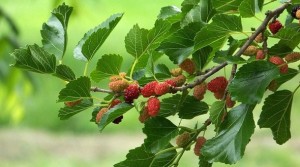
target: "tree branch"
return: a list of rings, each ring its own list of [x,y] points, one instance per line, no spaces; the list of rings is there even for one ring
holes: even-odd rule
[[[276,17],[280,14],[288,7],[289,3],[286,3],[284,4],[278,8],[272,11],[270,11],[266,13],[266,17],[261,24],[256,30],[249,38],[244,44],[237,52],[234,56],[240,57],[247,48],[253,42],[257,36],[265,30],[268,25],[268,24],[272,18]],[[229,64],[226,62],[223,63],[213,68],[209,71],[196,80],[192,83],[191,84],[187,84],[181,87],[176,87],[172,89],[175,91],[181,91],[185,90],[189,88],[192,88],[199,84],[200,84],[206,80],[206,79],[214,74]]]
[[[103,89],[96,87],[92,87],[91,86],[90,91],[96,92],[100,92],[105,93],[113,94],[116,93],[110,90]]]

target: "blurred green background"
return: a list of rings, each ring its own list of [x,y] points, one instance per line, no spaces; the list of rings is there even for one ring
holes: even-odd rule
[[[110,125],[100,134],[96,125],[89,122],[91,115],[91,111],[85,111],[65,121],[60,121],[58,117],[58,111],[62,104],[56,103],[58,92],[65,84],[56,78],[32,73],[25,73],[9,67],[14,61],[9,55],[15,47],[34,43],[41,44],[40,30],[43,23],[47,21],[53,8],[62,2],[58,0],[0,0],[0,7],[15,23],[20,33],[14,32],[3,17],[0,20],[0,80],[0,167],[37,167],[41,166],[48,167],[69,167],[93,166],[108,167],[124,159],[129,149],[139,146],[143,141],[144,136],[141,130],[143,125],[139,123],[137,111],[128,112],[120,125]],[[123,67],[130,64],[133,59],[125,52],[124,39],[127,33],[134,24],[138,23],[140,27],[151,28],[161,7],[171,5],[180,6],[180,0],[76,0],[65,0],[66,4],[75,7],[68,26],[69,40],[67,51],[64,62],[72,67],[78,76],[82,74],[84,66],[82,62],[73,59],[72,51],[85,32],[99,24],[112,14],[124,12],[124,16],[102,47],[97,53],[89,69],[90,72],[95,66],[97,58],[106,53],[114,53],[122,55],[126,61]],[[300,134],[299,130],[300,106],[300,93],[298,92],[294,100],[291,129],[292,133],[292,139],[282,146],[276,145],[269,130],[258,128],[246,150],[244,158],[234,166],[241,166],[246,167],[261,166],[265,167],[300,166]],[[181,167],[197,166],[197,158],[192,152],[185,154],[180,164]],[[245,19],[244,28],[249,30],[254,23],[260,24],[256,19]],[[299,77],[293,79],[290,84],[286,84],[281,88],[294,89],[299,81]],[[261,104],[255,110],[255,120],[258,120]],[[214,101],[210,96],[206,101],[210,105]],[[106,83],[101,83],[96,86],[106,87]],[[195,121],[203,122],[207,116]],[[194,122],[182,122],[192,126]],[[216,163],[214,166],[220,167],[225,165]],[[259,14],[259,18],[263,19],[263,14]]]

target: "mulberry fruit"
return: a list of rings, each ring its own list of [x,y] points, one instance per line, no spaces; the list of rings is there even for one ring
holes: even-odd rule
[[[201,83],[201,84],[194,87],[193,96],[198,100],[202,100],[204,97],[205,92],[206,94],[206,90],[207,88],[206,83]]]
[[[124,90],[124,94],[125,102],[128,103],[132,103],[134,99],[137,99],[138,98],[140,93],[139,86],[136,84],[131,84]]]
[[[277,56],[273,56],[269,58],[269,61],[274,64],[279,66],[280,73],[281,73],[283,74],[288,72],[288,66],[282,58]]]
[[[155,88],[158,83],[157,81],[153,81],[148,83],[143,87],[142,91],[141,89],[141,95],[142,93],[143,97],[147,97],[154,96],[155,94]]]
[[[273,22],[269,23],[268,28],[269,26],[269,30],[273,33],[271,34],[275,34],[283,27],[281,23],[277,20],[276,20]]]
[[[201,156],[201,152],[200,151],[204,144],[205,144],[206,140],[204,137],[198,137],[196,141],[195,148],[194,146],[194,151],[195,155],[200,156]]]
[[[194,62],[190,59],[185,59],[179,66],[180,68],[190,74],[193,74],[195,71],[195,66]]]
[[[153,117],[157,115],[160,109],[160,103],[159,99],[155,97],[152,97],[148,99],[147,104],[148,114]]]
[[[156,95],[163,95],[169,92],[170,90],[170,85],[169,84],[165,82],[160,82],[162,83],[158,83],[155,87],[155,91],[154,89]]]

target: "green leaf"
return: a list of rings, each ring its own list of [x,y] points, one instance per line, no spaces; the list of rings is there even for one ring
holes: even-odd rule
[[[150,30],[145,29],[141,29],[138,25],[135,25],[129,32],[125,38],[125,46],[128,53],[132,55],[135,59],[134,63],[137,63],[137,66],[132,66],[132,68],[135,68],[130,70],[134,72],[139,71],[150,65],[155,61],[157,56],[161,57],[161,54],[156,52],[155,50],[159,45],[161,41],[165,39],[168,35],[169,34],[173,32],[175,30],[172,30],[173,21],[168,19],[164,20],[156,20],[155,27]],[[141,64],[147,63],[145,61],[151,61],[151,64],[145,64],[148,66],[142,66],[138,64],[142,63]]]
[[[291,91],[287,90],[282,90],[276,92],[265,99],[265,101],[260,118],[258,122],[258,125],[262,128],[271,128],[274,138],[275,142],[279,144],[283,144],[291,138],[290,125],[290,120],[291,110],[293,98],[293,94]]]
[[[172,96],[172,97],[162,99],[160,109],[159,116],[163,117],[167,117],[175,114],[180,111],[180,108],[182,104],[188,95],[188,92],[186,91],[181,94],[177,94]]]
[[[213,50],[210,46],[208,46],[203,48],[199,50],[198,50],[192,54],[192,58],[194,63],[195,63],[196,67],[199,71],[203,71],[202,70],[209,62],[211,58],[210,56]]]
[[[103,115],[101,120],[100,121],[98,125],[101,132],[109,123],[110,123],[114,121],[115,119],[124,114],[132,108],[133,108],[133,106],[129,104],[125,103],[121,103],[123,104],[120,104],[110,109]]]
[[[197,6],[200,1],[201,0],[184,0],[181,5],[183,7],[181,9],[183,13],[186,13],[190,11],[193,7]]]
[[[98,83],[100,81],[109,77],[113,75],[118,75],[120,71],[123,60],[123,59],[120,55],[110,54],[108,55],[104,55],[98,60],[96,68],[90,75],[92,80]]]
[[[216,54],[216,55],[213,60],[215,62],[220,64],[224,62],[227,62],[229,64],[243,64],[247,62],[248,61],[240,57],[234,56],[228,56],[230,55],[224,56],[225,55]]]
[[[148,153],[144,145],[141,146],[129,151],[129,152],[126,156],[126,160],[114,165],[114,167],[165,167],[170,166],[173,161],[176,157],[177,152],[174,150],[163,153],[156,156],[152,153]],[[165,149],[172,147],[172,145],[170,145]]]
[[[213,124],[215,124],[216,128],[219,127],[222,121],[224,115],[226,111],[226,106],[225,101],[217,101],[215,102],[214,102],[209,110],[209,115],[210,115],[209,117]]]
[[[196,99],[192,96],[187,96],[184,100],[182,104],[180,105],[179,114],[178,112],[179,118],[184,119],[191,119],[197,116],[202,115],[207,113],[209,108],[207,104],[205,102],[201,101],[200,101]]]
[[[76,79],[75,75],[71,68],[65,65],[61,65],[63,64],[59,65],[56,68],[55,74],[53,74],[53,75],[66,81],[71,81]]]
[[[199,159],[199,167],[212,167],[212,163],[210,163],[206,160],[205,159],[203,156],[200,156]]]
[[[161,8],[159,16],[158,14],[158,19],[166,19],[170,17],[178,14],[182,12],[181,11],[178,7],[174,6],[168,6]]]
[[[155,153],[161,150],[166,147],[169,143],[171,139],[177,136],[179,131],[176,125],[175,125],[170,121],[167,119],[163,117],[154,117],[145,122],[145,128],[144,126],[143,131],[147,136],[147,137],[144,141],[145,149],[146,147],[147,152]]]
[[[80,103],[72,107],[70,107],[66,106],[60,109],[59,112],[58,116],[59,116],[61,120],[65,120],[76,114],[89,108],[93,106],[93,100],[91,99],[82,99]]]
[[[182,62],[189,56],[192,54],[194,47],[194,38],[197,32],[203,27],[203,23],[192,23],[187,26],[182,29],[181,29],[163,41],[157,49],[158,50],[164,52],[169,58],[172,61],[176,64],[180,64]]]
[[[99,112],[101,108],[101,107],[98,106],[94,108],[92,114],[91,113],[92,117],[90,120],[90,122],[92,122],[96,123],[96,119],[97,115]]]
[[[73,101],[80,99],[83,99],[87,98],[87,99],[91,98],[90,89],[91,87],[91,83],[89,78],[84,76],[81,77],[75,80],[69,82],[64,89],[61,90],[59,94],[59,98],[58,102]]]
[[[283,57],[285,56],[293,51],[293,49],[292,49],[288,46],[282,43],[279,43],[272,46],[272,47],[268,49],[268,54],[271,55],[279,55],[277,56]]]
[[[279,72],[278,67],[271,63],[266,61],[255,61],[244,65],[239,69],[231,83],[229,85],[229,91],[233,100],[237,100],[243,103],[250,104],[255,104],[260,102],[267,87],[272,80],[280,76]]]
[[[239,32],[241,32],[243,28],[242,29],[241,19],[240,17],[233,15],[217,14],[219,15],[215,15],[212,19],[213,21],[205,27],[200,30],[197,34],[195,38],[195,45],[194,50],[198,50],[206,46],[210,46],[214,48],[214,49],[219,48],[227,41],[227,39],[230,35],[230,33]]]
[[[99,25],[93,29],[89,30],[79,42],[74,50],[74,57],[77,59],[85,61],[90,61],[93,57],[97,51],[102,45],[107,38],[123,16],[123,14],[115,14],[111,16],[110,16],[107,20]]]
[[[181,26],[183,27],[191,23],[196,22],[208,23],[209,21],[213,16],[216,12],[213,8],[211,0],[202,0],[197,4],[199,5],[194,6],[185,16],[185,17],[182,21]]]
[[[169,68],[164,64],[157,64],[154,68],[154,72],[157,79],[162,80],[171,78],[171,74]]]
[[[295,76],[299,74],[299,71],[295,69],[290,68],[289,67],[288,72],[289,73],[281,74],[279,78],[275,79],[276,87],[277,90],[281,85],[295,77]]]
[[[298,44],[299,46],[300,40],[300,36],[299,27],[295,27],[295,25],[293,24],[289,24],[287,27],[280,29],[281,30],[272,37],[277,38],[281,40],[277,43],[280,45],[284,45],[287,46],[292,49],[294,49]]]
[[[239,10],[241,17],[242,17],[246,18],[255,16],[255,2],[256,4],[255,0],[245,0],[240,4],[239,9]]]
[[[218,11],[221,12],[233,11],[237,11],[239,7],[243,0],[212,0],[214,8]]]
[[[52,12],[52,14],[47,23],[44,23],[42,27],[41,33],[43,46],[46,51],[53,54],[58,58],[56,59],[62,59],[65,53],[65,52],[67,45],[67,29],[69,18],[72,12],[73,8],[68,6],[63,3],[63,4],[59,6],[55,9]]]
[[[54,73],[56,68],[56,59],[54,55],[47,52],[42,48],[35,44],[34,45],[30,45],[26,48],[16,49],[12,54],[16,60],[16,63],[12,66],[19,68],[39,73]]]
[[[237,162],[237,161],[241,159],[244,153],[246,145],[248,144],[253,133],[254,133],[255,125],[252,112],[255,105],[250,105],[242,104],[229,111],[227,116],[225,120],[221,125],[219,132],[217,136],[207,141],[202,148],[201,151],[202,154],[208,162],[220,162],[228,164],[233,164]]]

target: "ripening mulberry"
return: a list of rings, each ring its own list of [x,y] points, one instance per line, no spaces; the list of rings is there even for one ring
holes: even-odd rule
[[[227,86],[228,82],[226,78],[222,76],[218,77],[217,77],[209,82],[207,85],[207,89],[214,93],[217,92],[224,92]]]
[[[163,95],[169,92],[170,90],[170,85],[166,82],[160,82],[162,83],[158,83],[155,88],[155,90],[154,90],[156,95]]]
[[[159,113],[160,107],[160,103],[159,99],[155,97],[152,97],[148,99],[147,104],[148,114],[153,117],[157,115]]]
[[[112,108],[117,105],[121,103],[122,101],[119,99],[114,99],[111,103],[111,104],[109,108]]]
[[[252,45],[248,46],[247,49],[242,53],[247,56],[251,56],[255,55],[257,51],[257,47]]]
[[[110,82],[109,85],[110,90],[112,90],[114,92],[121,92],[126,88],[130,85],[129,84],[127,80],[121,79],[122,80],[118,80]]]
[[[201,84],[194,87],[193,96],[198,100],[202,100],[204,97],[204,95],[206,92],[207,87],[205,82],[201,83]]]
[[[284,59],[287,61],[285,62],[295,62],[299,60],[300,60],[300,53],[298,52],[295,52],[291,53],[287,55],[286,55]]]
[[[196,141],[195,148],[194,146],[194,151],[195,155],[200,156],[201,156],[201,152],[200,151],[204,144],[205,144],[206,140],[204,137],[198,137]]]
[[[146,105],[143,110],[140,114],[139,119],[140,122],[143,123],[151,117],[148,112],[148,108]]]
[[[140,92],[139,85],[134,83],[135,84],[130,84],[124,91],[124,98],[126,103],[132,103],[135,98],[136,100],[139,96]]]
[[[182,74],[182,69],[180,68],[175,68],[171,70],[170,71],[171,75],[174,77],[176,77]]]
[[[288,66],[282,58],[277,56],[273,56],[269,58],[269,61],[274,64],[278,66],[279,66],[280,73],[281,73],[283,74],[288,72]]]
[[[263,50],[259,49],[256,54],[256,59],[258,60],[265,59],[265,55]]]
[[[98,113],[96,117],[96,123],[99,123],[102,117],[108,110],[108,108],[101,108]]]
[[[188,58],[184,60],[179,66],[180,68],[190,74],[193,74],[195,71],[195,65],[193,61],[190,59]]]
[[[283,27],[281,23],[277,20],[276,20],[273,22],[269,23],[268,28],[269,26],[269,30],[273,33],[271,34],[275,34]]]
[[[155,88],[158,83],[157,81],[153,81],[148,83],[142,88],[141,93],[143,96],[144,97],[156,96],[155,95]]]
[[[118,124],[122,121],[123,117],[123,115],[120,116],[113,120],[114,125],[115,124]]]
[[[263,35],[264,34],[260,33],[256,36],[255,41],[258,43],[262,43],[263,41]]]
[[[182,86],[186,81],[186,77],[184,75],[180,75],[172,79],[176,84],[177,87]]]
[[[171,87],[176,87],[176,83],[173,79],[169,79],[164,81],[169,84]]]
[[[191,136],[189,132],[185,132],[183,133],[176,138],[176,143],[178,147],[183,147],[187,145],[191,138]]]
[[[235,104],[236,102],[231,99],[230,95],[227,95],[226,98],[226,102],[225,100],[226,104],[227,109],[228,108],[232,108]]]
[[[299,8],[300,10],[300,6],[298,5],[294,7],[293,7],[291,12],[291,16],[296,19],[300,19],[300,17],[299,14],[300,16],[299,10],[300,12]]]

